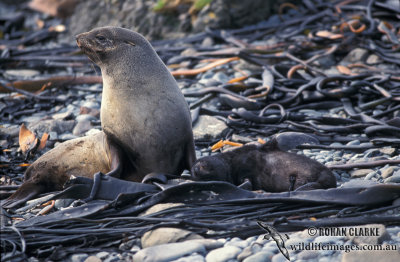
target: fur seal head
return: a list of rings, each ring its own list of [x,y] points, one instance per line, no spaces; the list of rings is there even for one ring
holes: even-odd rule
[[[79,34],[76,37],[77,44],[88,57],[90,60],[99,65],[106,64],[111,60],[115,60],[115,58],[120,56],[123,51],[127,49],[138,49],[142,46],[148,47],[150,43],[139,34],[123,28],[109,27],[103,27],[101,28],[97,28],[89,32]]]

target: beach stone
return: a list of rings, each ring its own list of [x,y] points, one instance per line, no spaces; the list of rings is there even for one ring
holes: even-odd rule
[[[350,172],[352,178],[357,178],[364,177],[370,173],[375,171],[372,169],[358,169]]]
[[[24,78],[24,79],[33,77],[40,74],[40,72],[35,70],[29,69],[9,69],[11,70],[7,70],[4,72],[6,76],[13,77]]]
[[[214,117],[206,115],[201,115],[196,122],[193,128],[193,132],[194,138],[195,140],[206,139],[212,139],[219,138],[223,137],[224,134],[228,128],[228,126],[222,121]]]
[[[390,177],[384,180],[385,183],[400,183],[400,174],[396,174],[399,172],[397,172]]]
[[[65,120],[72,119],[74,116],[72,112],[66,111],[67,112],[57,113],[52,115],[52,118],[56,120]]]
[[[243,260],[243,262],[267,262],[271,261],[272,257],[276,255],[275,254],[270,252],[264,251],[262,251],[250,256]]]
[[[234,246],[226,246],[221,248],[215,249],[209,252],[206,257],[206,261],[209,262],[223,262],[236,258],[236,257],[242,250],[241,248]]]
[[[176,260],[170,261],[173,262],[205,262],[205,258],[201,255],[194,253],[196,254],[193,254],[189,256],[182,257]]]
[[[351,63],[363,62],[367,57],[368,55],[368,50],[360,48],[355,48],[347,54],[347,56],[339,63],[345,65]]]
[[[196,252],[200,254],[204,254],[207,252],[203,244],[192,241],[187,241],[183,242],[163,244],[146,248],[139,251],[133,256],[133,261],[138,262],[151,262],[155,261],[160,262],[165,262],[180,258],[186,255],[191,254]]]
[[[83,253],[81,254],[75,254],[70,257],[70,261],[73,262],[81,262],[86,261],[84,260],[88,258],[88,255]]]
[[[319,254],[319,252],[315,250],[305,250],[301,251],[301,252],[297,254],[297,259],[309,260],[312,259],[317,258]]]
[[[105,259],[108,255],[109,256],[110,253],[108,252],[102,251],[104,252],[100,252],[96,254],[96,258],[97,257],[101,259]]]
[[[394,168],[393,166],[390,166],[386,168],[381,171],[381,175],[383,179],[385,179],[391,176],[392,176],[392,173],[393,175],[395,169]]]
[[[73,120],[58,120],[48,119],[46,120],[42,120],[35,122],[27,124],[27,128],[33,132],[35,132],[38,134],[49,133],[53,131],[58,133],[59,134],[63,134],[67,132],[71,132],[75,125],[75,121]]]
[[[315,238],[313,242],[316,243],[335,243],[339,240],[344,239],[344,237],[334,236],[319,236]]]
[[[386,148],[382,148],[378,150],[383,154],[391,156],[394,156],[396,153],[396,148],[388,147],[384,147]]]
[[[170,228],[164,227],[162,228],[158,228],[154,230],[148,231],[143,235],[141,239],[141,243],[143,248],[162,244],[180,242],[195,239],[199,239],[204,238],[190,231],[185,230],[176,228]]]
[[[237,257],[238,260],[241,261],[250,256],[253,254],[252,249],[252,247],[251,246],[247,246],[247,247],[243,249],[243,250]]]
[[[369,225],[346,227],[348,228],[346,232],[346,238],[357,244],[369,244],[374,245],[383,243],[383,241],[389,240],[391,239],[390,235],[387,231],[385,226],[381,224],[369,224]],[[370,233],[374,234],[377,233],[376,236],[372,235],[373,236],[363,236],[360,234],[365,233],[367,234]],[[353,232],[349,231],[350,229],[351,228]],[[353,233],[353,235],[350,234]]]
[[[383,61],[380,57],[374,54],[370,54],[372,55],[369,55],[366,61],[366,63],[370,65],[381,64]]]
[[[247,241],[239,239],[240,238],[235,238],[233,239],[224,245],[227,246],[234,246],[238,247],[242,249],[248,246],[248,245]]]
[[[284,262],[288,261],[286,257],[281,253],[278,253],[276,254],[272,257],[271,262]]]
[[[114,262],[121,261],[121,255],[117,253],[111,253],[109,256],[104,259],[103,258],[103,262]]]
[[[89,131],[93,127],[90,121],[79,121],[74,128],[72,132],[74,134],[72,135],[80,136],[84,134],[85,132]]]
[[[352,251],[348,253],[343,254],[341,262],[360,262],[358,261],[367,262],[377,262],[375,261],[384,262],[396,262],[400,261],[400,254],[398,250],[358,250],[356,251]]]
[[[101,262],[103,261],[99,258],[95,256],[91,256],[87,257],[84,261],[85,262]]]
[[[360,140],[353,140],[349,142],[345,145],[351,146],[349,145],[360,145]],[[359,155],[363,156],[364,155],[358,154]]]

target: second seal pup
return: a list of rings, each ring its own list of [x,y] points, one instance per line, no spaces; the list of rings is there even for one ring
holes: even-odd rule
[[[103,88],[101,108],[101,122],[103,130],[109,139],[123,149],[135,169],[126,177],[121,178],[139,182],[147,174],[153,172],[159,172],[179,175],[185,168],[189,170],[196,159],[194,146],[190,112],[186,101],[175,80],[148,41],[138,33],[126,29],[115,27],[104,27],[95,29],[89,32],[80,34],[76,37],[78,45],[89,58],[101,68],[103,80]]]
[[[193,166],[191,171],[192,175],[195,180],[220,180],[239,185],[247,181],[251,183],[253,191],[261,189],[270,192],[278,192],[291,191],[297,189],[301,190],[312,189],[320,189],[336,187],[336,179],[332,172],[326,167],[318,162],[304,156],[282,151],[278,147],[276,139],[271,140],[273,141],[260,146],[254,145],[248,145],[219,154],[205,157],[198,159]]]

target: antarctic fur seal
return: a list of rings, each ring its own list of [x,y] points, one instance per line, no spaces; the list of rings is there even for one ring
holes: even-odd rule
[[[153,172],[167,173],[178,175],[185,169],[189,170],[196,159],[192,132],[190,111],[182,93],[170,72],[147,40],[139,34],[130,30],[116,27],[105,27],[95,29],[89,32],[80,34],[76,37],[77,44],[89,58],[101,68],[103,80],[103,88],[101,108],[101,122],[103,130],[109,139],[123,149],[135,169],[128,177],[121,177],[132,181],[141,181],[146,174]]]
[[[261,189],[268,192],[282,192],[286,191],[312,189],[322,189],[336,187],[336,179],[332,172],[326,167],[318,162],[304,156],[282,151],[278,147],[276,138],[263,145],[246,145],[230,151],[215,155],[204,157],[197,160],[194,164],[191,170],[193,179],[198,180],[209,180],[226,181],[234,184],[239,185],[247,181],[251,183],[253,191]]]

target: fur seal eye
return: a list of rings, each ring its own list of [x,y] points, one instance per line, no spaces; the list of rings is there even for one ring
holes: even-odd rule
[[[97,35],[95,38],[100,41],[104,41],[107,39],[105,37],[101,35]]]

